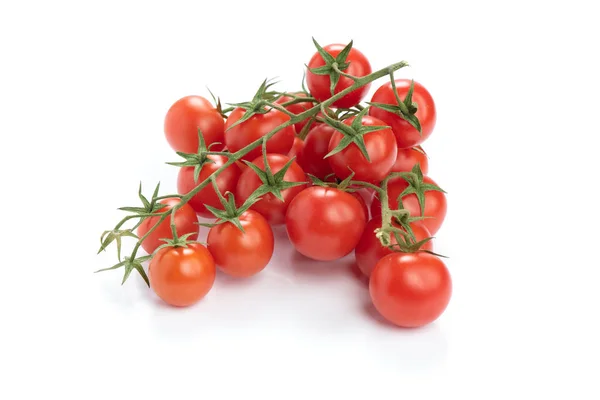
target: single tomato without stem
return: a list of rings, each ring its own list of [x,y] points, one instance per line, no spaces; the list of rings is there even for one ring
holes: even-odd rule
[[[225,125],[225,143],[230,152],[234,153],[253,142],[264,136],[274,129],[290,120],[289,116],[283,112],[276,109],[272,109],[263,114],[259,113],[255,114],[245,121],[233,127],[236,122],[242,118],[247,111],[242,108],[236,108],[229,116]],[[288,126],[279,131],[267,141],[267,153],[288,154],[293,145],[295,134],[295,130],[293,126]],[[251,160],[261,155],[261,145],[254,149],[241,158],[245,160]]]
[[[374,183],[378,183],[387,176],[395,162],[397,155],[397,147],[393,132],[388,128],[370,132],[363,135],[365,146],[370,160],[367,160],[359,148],[355,143],[351,143],[341,151],[328,157],[329,164],[334,172],[340,179],[344,179],[354,172],[353,179],[363,181]],[[328,148],[329,152],[333,151],[341,142],[344,138],[344,134],[336,130],[332,134]],[[361,124],[368,127],[377,126],[385,126],[385,123],[375,118],[368,116],[363,116]],[[355,119],[355,116],[342,121],[346,125],[351,126]]]
[[[417,110],[415,115],[418,119],[421,126],[421,133],[401,116],[382,109],[374,105],[369,110],[369,115],[379,119],[392,128],[399,148],[408,148],[416,146],[425,141],[431,134],[435,126],[436,120],[436,108],[433,98],[424,86],[417,82],[414,82],[414,89],[412,97],[412,102],[417,104]],[[393,105],[398,104],[390,81],[382,85],[373,95],[371,102]],[[400,100],[404,101],[410,89],[411,84],[411,80],[403,79],[395,80],[396,90],[399,96]]]
[[[444,311],[449,303],[452,291],[452,283],[450,274],[445,265],[439,257],[423,252],[415,253],[392,253],[382,258],[376,265],[371,275],[369,286],[370,295],[376,309],[386,320],[400,327],[414,328],[426,325],[437,319]]]
[[[208,249],[213,256],[218,267],[228,275],[236,277],[248,277],[256,274],[265,268],[273,255],[274,245],[274,238],[272,230],[266,219],[256,211],[248,210],[239,216],[240,223],[244,230],[243,232],[231,222],[226,222],[216,225],[210,229],[207,239]]]
[[[165,302],[173,306],[183,307],[192,305],[204,297],[211,289],[215,280],[216,270],[213,258],[207,249],[201,243],[193,242],[184,247],[165,247],[159,250],[149,264],[149,276],[150,284],[155,293]]]
[[[183,194],[187,194],[192,190],[200,183],[209,178],[213,173],[224,165],[228,161],[227,157],[218,155],[207,155],[209,161],[203,164],[197,181],[194,180],[194,171],[195,167],[189,166],[180,168],[178,175],[177,183],[178,193]],[[205,207],[205,204],[220,209],[224,209],[212,184],[208,184],[189,200],[188,204],[201,216],[207,218],[211,218],[215,216]],[[215,177],[217,185],[222,195],[228,192],[234,192],[239,178],[241,174],[241,171],[237,164],[232,164],[223,170],[220,174]]]
[[[292,199],[306,187],[306,184],[281,190],[283,202],[271,193],[264,194],[260,200],[252,205],[251,209],[256,211],[265,217],[269,223],[275,225],[284,223],[286,211]],[[240,176],[236,189],[236,200],[239,206],[249,198],[256,189],[263,185],[262,181],[255,171],[251,168],[247,167]],[[294,160],[283,176],[283,180],[287,182],[306,182],[306,175],[300,166]],[[277,174],[290,161],[289,157],[279,154],[267,154],[267,161],[273,174]],[[263,156],[260,156],[252,161],[260,170],[265,171],[265,166]]]
[[[318,51],[312,57],[308,64],[309,69],[306,76],[306,80],[309,91],[320,103],[332,97],[330,75],[319,75],[312,72],[310,70],[326,66],[327,62]],[[355,48],[351,48],[344,61],[348,66],[341,71],[347,74],[357,77],[362,77],[372,72],[371,66],[365,55]],[[334,102],[331,106],[341,108],[349,108],[358,104],[368,92],[370,88],[370,83],[353,91]],[[329,44],[322,49],[334,59],[337,58],[347,45],[340,44]],[[334,89],[334,94],[337,94],[353,85],[354,81],[348,77],[340,76],[339,80]]]
[[[286,218],[286,228],[290,241],[298,252],[311,259],[322,261],[331,261],[342,257],[348,254],[354,249],[362,234],[366,221],[365,215],[359,200],[349,193],[333,188],[318,186],[313,186],[304,190],[293,199],[288,208]]]
[[[187,239],[192,240],[197,239],[199,229],[197,216],[193,208],[189,204],[185,204],[175,212],[175,224],[178,237],[190,233],[194,233]],[[168,215],[149,235],[141,244],[142,248],[149,254],[152,254],[157,248],[166,242],[160,239],[173,239],[170,223],[172,215]],[[145,218],[139,226],[137,230],[138,237],[141,238],[148,233],[153,226],[160,220],[159,216],[153,217]],[[158,201],[165,206],[155,212],[163,212],[171,209],[180,203],[180,198],[169,198]]]
[[[217,110],[206,98],[199,96],[186,96],[176,101],[169,109],[165,117],[164,126],[164,132],[169,145],[176,151],[187,153],[194,153],[197,151],[199,142],[198,135],[200,129],[207,146],[216,143],[222,143],[219,145],[212,146],[211,150],[218,151],[223,148],[225,123],[223,118]]]
[[[369,277],[377,262],[387,255],[395,252],[388,247],[383,246],[380,241],[376,236],[375,230],[381,227],[382,223],[381,216],[376,216],[367,223],[362,236],[355,249],[355,257],[358,267],[365,276]],[[413,222],[410,225],[417,242],[431,237],[430,233],[421,222]],[[431,240],[422,245],[421,249],[433,251],[433,246]],[[395,236],[391,234],[390,241],[392,245],[398,245]],[[394,226],[399,227],[396,223]]]

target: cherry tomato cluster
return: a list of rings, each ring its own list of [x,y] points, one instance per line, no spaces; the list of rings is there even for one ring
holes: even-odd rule
[[[452,288],[450,274],[440,257],[433,252],[432,236],[440,229],[446,214],[446,194],[428,175],[428,158],[420,145],[432,134],[436,121],[436,109],[431,93],[420,83],[405,79],[395,79],[394,72],[408,64],[401,62],[373,72],[369,60],[351,42],[347,45],[333,44],[322,47],[315,41],[316,51],[310,60],[301,90],[286,92],[274,91],[272,82],[264,81],[250,101],[232,104],[227,109],[213,95],[213,102],[201,96],[186,96],[176,101],[165,114],[164,131],[169,144],[183,160],[169,163],[178,167],[177,194],[159,196],[159,184],[149,200],[139,191],[142,206],[121,208],[130,214],[102,236],[100,252],[116,241],[119,262],[108,269],[124,268],[123,283],[135,269],[162,300],[173,306],[190,306],[203,298],[213,287],[217,270],[234,277],[245,278],[258,274],[268,266],[274,251],[273,226],[284,225],[294,250],[317,262],[332,261],[354,253],[356,264],[369,283],[369,292],[375,308],[391,323],[404,327],[420,327],[437,319],[449,304]],[[130,256],[121,258],[121,238],[133,237],[138,240]],[[387,76],[390,80],[377,88],[369,102],[361,104],[375,80]],[[206,244],[197,242],[199,229],[208,229]],[[123,228],[127,221],[137,221],[133,228]],[[147,275],[141,263],[149,261]],[[148,255],[137,256],[140,246]]]

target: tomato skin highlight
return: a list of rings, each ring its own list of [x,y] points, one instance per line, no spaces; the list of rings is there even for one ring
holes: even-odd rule
[[[429,164],[428,157],[423,153],[419,151],[414,148],[408,148],[404,149],[398,149],[396,161],[392,167],[391,172],[411,172],[413,167],[418,163],[420,166],[421,170],[424,175],[427,175],[429,171]]]
[[[213,256],[218,268],[228,275],[235,277],[249,277],[258,273],[266,267],[272,257],[274,248],[274,238],[272,230],[266,219],[258,213],[252,210],[247,210],[239,217],[244,233],[229,221],[215,226],[210,229],[207,239],[208,249]]]
[[[342,150],[332,156],[328,157],[328,161],[331,168],[340,179],[344,179],[350,175],[352,170],[355,175],[352,179],[374,183],[378,183],[387,176],[395,162],[397,155],[397,146],[393,132],[389,128],[368,133],[363,136],[366,148],[370,158],[370,162],[365,158],[356,144],[352,143]],[[332,135],[329,144],[328,151],[332,151],[340,143],[344,136],[342,133],[336,130]],[[385,126],[384,122],[369,116],[364,116],[362,122],[364,126]],[[344,120],[344,125],[351,125],[355,117]]]
[[[204,97],[191,95],[193,96],[186,96],[176,101],[169,109],[165,117],[164,124],[164,132],[167,140],[172,149],[176,151],[195,154],[198,149],[198,130],[201,130],[206,146],[215,143],[222,143],[211,147],[211,151],[219,151],[223,148],[225,123],[223,118],[213,105]]]
[[[187,239],[191,241],[196,240],[198,236],[199,226],[196,224],[198,220],[195,212],[189,204],[184,204],[175,214],[175,223],[178,236],[183,236],[184,234],[195,233]],[[152,254],[157,248],[165,243],[162,239],[173,239],[170,223],[170,215],[141,243],[142,248],[149,254]],[[138,237],[141,238],[160,220],[160,216],[146,218],[140,225],[137,230]],[[172,209],[176,205],[180,203],[180,199],[176,198],[168,198],[158,201],[166,206],[155,212],[161,212]]]
[[[306,173],[313,175],[322,180],[328,175],[334,173],[328,160],[324,158],[329,151],[329,143],[333,134],[336,130],[330,126],[325,124],[319,124],[310,130],[304,142],[304,148],[301,155],[298,160],[299,163]]]
[[[425,207],[424,214],[427,218],[420,222],[427,228],[431,235],[435,235],[441,227],[444,221],[447,210],[447,203],[446,196],[443,192],[435,191],[425,191]],[[408,185],[404,179],[400,178],[393,178],[388,183],[388,204],[391,209],[398,209],[398,197]],[[404,208],[409,211],[411,216],[416,217],[421,216],[421,209],[415,194],[410,194],[402,198]],[[371,215],[381,215],[381,202],[375,193],[371,206]],[[430,177],[424,176],[424,183],[438,185]]]
[[[390,126],[396,137],[398,148],[408,148],[416,146],[425,141],[431,134],[435,126],[437,117],[435,104],[433,98],[424,86],[417,82],[414,82],[414,89],[412,101],[418,104],[416,115],[421,125],[422,134],[405,120],[399,116],[384,110],[375,106],[369,107],[369,115],[384,121],[386,125]],[[376,90],[370,102],[375,102],[394,105],[398,105],[390,82],[389,81]],[[396,79],[396,90],[401,100],[404,100],[410,88],[411,80],[403,79]]]
[[[197,182],[194,181],[194,167],[188,166],[180,168],[178,175],[177,183],[178,193],[185,195],[195,188],[198,184],[208,178],[228,161],[226,157],[218,155],[209,155],[208,157],[214,162],[203,165]],[[209,184],[190,199],[188,203],[200,216],[213,219],[214,215],[206,209],[205,204],[220,209],[224,209],[212,185],[213,184]],[[237,164],[232,164],[224,170],[215,178],[220,192],[224,194],[235,190],[241,171]]]
[[[312,108],[313,103],[309,102],[303,102],[290,105],[284,108],[295,115],[297,115]],[[299,134],[310,119],[309,117],[299,122],[294,124],[295,131]],[[288,96],[282,96],[274,103],[283,105],[282,104],[293,100],[293,98]],[[306,93],[302,92],[292,93],[299,97],[307,97]]]
[[[323,102],[331,97],[330,85],[331,83],[329,75],[317,75],[307,70],[306,81],[309,91],[318,102]],[[363,53],[353,47],[348,55],[346,61],[350,63],[349,67],[343,72],[356,77],[361,77],[370,74],[372,71],[370,63]],[[331,106],[341,108],[349,108],[355,106],[365,97],[369,90],[371,85],[370,83],[351,92],[333,103]],[[353,85],[354,81],[342,75],[334,89],[335,95]],[[335,58],[344,48],[347,45],[339,44],[331,44],[322,48]],[[319,53],[315,52],[307,66],[312,69],[325,65],[325,62]]]
[[[214,283],[216,275],[216,269],[213,258],[209,252],[202,244],[194,242],[185,247],[168,247],[160,249],[150,262],[148,273],[151,287],[158,296],[169,305],[180,307],[191,306],[207,295]]]
[[[264,195],[259,201],[252,205],[251,209],[256,211],[266,218],[269,223],[273,225],[283,224],[285,221],[285,214],[290,203],[295,196],[304,190],[307,185],[299,185],[281,191],[284,201],[279,200],[271,193]],[[242,173],[239,179],[236,189],[236,201],[239,207],[262,183],[258,175],[250,168],[246,168]],[[307,182],[306,175],[300,166],[294,161],[284,176],[284,181],[295,182]],[[267,160],[273,174],[281,170],[290,159],[289,157],[279,154],[267,154]],[[265,167],[263,157],[260,156],[251,162],[264,171]]]
[[[363,209],[359,201],[352,195],[338,189],[319,186],[313,186],[304,190],[293,199],[289,206],[286,216],[286,228],[290,241],[298,252],[311,259],[322,261],[329,261],[341,258],[353,251],[361,236],[366,222]]]
[[[276,109],[272,109],[264,114],[256,114],[240,124],[228,129],[235,123],[242,118],[246,111],[241,108],[236,108],[229,116],[225,124],[225,143],[230,152],[234,153],[267,134],[272,130],[290,120],[288,115]],[[288,126],[275,134],[267,143],[267,153],[288,154],[293,145],[295,134],[295,130],[293,126]],[[254,149],[242,157],[243,160],[251,160],[261,155],[261,145]]]
[[[448,270],[439,257],[423,252],[416,253],[393,253],[386,256],[379,261],[372,272],[369,285],[369,290],[371,298],[375,307],[382,316],[390,322],[400,327],[413,328],[424,326],[436,320],[444,311],[449,303],[452,292],[452,281]]]
[[[386,255],[394,253],[390,248],[384,247],[376,236],[375,230],[382,226],[381,216],[376,216],[367,223],[362,236],[355,249],[355,257],[358,267],[365,276],[369,277],[378,262]],[[411,226],[417,242],[425,239],[431,237],[429,232],[421,222],[413,222]],[[423,250],[433,250],[433,245],[431,239],[420,248]],[[398,244],[393,234],[390,239],[392,244]]]

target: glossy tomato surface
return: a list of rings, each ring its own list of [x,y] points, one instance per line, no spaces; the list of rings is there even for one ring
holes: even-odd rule
[[[411,172],[413,168],[416,164],[419,164],[422,172],[425,175],[427,175],[429,171],[429,161],[427,155],[421,150],[414,148],[408,148],[404,149],[398,149],[397,157],[395,162],[392,167],[391,172]]]
[[[310,130],[304,142],[304,147],[301,155],[297,160],[307,174],[313,175],[322,180],[328,175],[334,173],[328,160],[324,158],[329,151],[329,143],[333,134],[335,129],[325,124],[319,124]]]

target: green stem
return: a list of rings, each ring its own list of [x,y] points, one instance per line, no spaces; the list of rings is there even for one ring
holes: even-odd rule
[[[408,65],[404,60],[379,70],[360,78],[356,79],[352,85],[326,100],[299,114],[292,117],[284,123],[276,127],[265,135],[244,147],[231,155],[227,162],[213,173],[215,177],[244,156],[272,137],[281,130],[293,125],[317,114],[322,107],[326,108],[342,97],[355,90],[367,84],[372,82]],[[185,204],[194,196],[210,183],[210,178],[206,178],[205,180],[197,184],[197,186],[181,198],[179,203],[173,207],[173,210],[181,208]],[[166,218],[169,213],[164,213],[159,219],[136,244],[132,252],[131,259],[135,259],[137,253],[142,243]],[[387,193],[385,199],[386,208],[389,210],[387,206]],[[222,111],[225,112],[230,111],[227,109]],[[384,209],[382,201],[382,210]]]
[[[346,73],[340,70],[337,62],[335,62],[331,65],[334,70],[335,71],[342,76],[346,77],[355,81],[356,81],[361,78],[359,78],[354,76]]]

